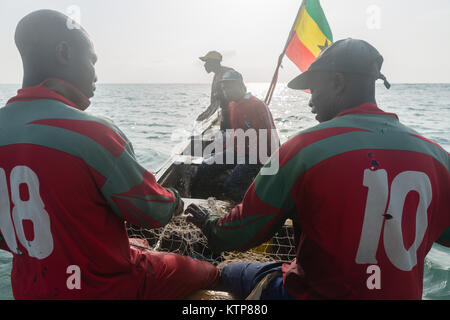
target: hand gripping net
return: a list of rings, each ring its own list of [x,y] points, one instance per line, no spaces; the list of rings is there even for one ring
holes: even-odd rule
[[[163,228],[153,229],[138,228],[131,225],[127,226],[128,234],[130,238],[136,238],[142,240],[138,242],[132,241],[132,245],[143,249],[165,252],[175,253],[210,262],[217,266],[227,264],[232,262],[251,261],[265,262],[284,261],[290,261],[295,258],[295,246],[293,236],[293,229],[290,220],[284,225],[272,239],[256,248],[250,250],[246,252],[226,252],[219,254],[214,254],[208,247],[207,239],[197,227],[190,223],[186,222],[186,216],[180,216],[172,219],[170,223]],[[225,202],[220,202],[210,197],[207,202],[207,205],[201,204],[209,209],[213,215],[222,216],[231,210],[231,205]]]

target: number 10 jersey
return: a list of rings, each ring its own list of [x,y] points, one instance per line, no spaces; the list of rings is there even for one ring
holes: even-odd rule
[[[396,115],[383,112],[374,104],[366,103],[341,113],[335,118],[304,131],[288,141],[274,154],[265,167],[279,168],[274,174],[259,174],[245,195],[243,202],[222,218],[211,218],[204,227],[210,246],[217,251],[237,249],[247,250],[269,239],[288,218],[293,220],[297,253],[295,260],[283,266],[284,284],[290,295],[297,298],[372,299],[422,299],[424,258],[432,246],[450,226],[450,192],[449,155],[443,148],[400,123]],[[450,243],[441,237],[441,244]]]

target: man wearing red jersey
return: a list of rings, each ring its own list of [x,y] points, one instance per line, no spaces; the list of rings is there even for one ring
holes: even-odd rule
[[[155,228],[163,226],[183,211],[183,204],[176,190],[164,188],[157,184],[155,177],[137,162],[132,146],[125,136],[110,120],[93,116],[83,111],[90,105],[89,99],[94,95],[96,78],[94,65],[97,59],[92,43],[84,29],[69,22],[69,18],[57,11],[41,10],[30,14],[21,20],[16,29],[15,40],[23,60],[24,70],[23,87],[0,112],[0,247],[13,253],[13,265],[11,279],[14,298],[22,299],[181,299],[193,291],[214,285],[220,273],[212,264],[173,254],[165,254],[130,248],[125,222],[144,227]]]
[[[223,151],[216,152],[214,156],[206,160],[204,164],[200,167],[193,185],[193,189],[201,190],[203,194],[192,194],[201,198],[213,196],[217,196],[217,190],[224,193],[224,199],[241,202],[246,191],[261,168],[262,164],[268,159],[279,146],[279,141],[272,115],[267,105],[247,91],[242,75],[234,70],[230,70],[225,73],[219,83],[223,118],[222,125],[225,142]],[[217,185],[216,177],[223,172],[225,168],[232,170],[231,174],[226,179],[222,187]]]
[[[450,171],[449,155],[444,149],[401,123],[395,114],[385,112],[378,108],[375,98],[375,80],[381,79],[390,87],[386,79],[380,72],[383,58],[374,47],[362,40],[347,39],[338,41],[320,54],[307,71],[289,83],[291,89],[311,89],[311,108],[320,124],[303,131],[285,143],[266,165],[279,162],[279,171],[273,175],[258,175],[246,194],[243,201],[224,217],[212,217],[205,209],[191,206],[185,211],[191,214],[190,220],[202,229],[209,240],[210,247],[215,251],[236,250],[245,251],[262,243],[274,235],[287,218],[293,220],[297,258],[289,263],[235,263],[222,268],[223,286],[243,298],[251,294],[266,299],[422,299],[424,260],[434,242],[450,245]]]

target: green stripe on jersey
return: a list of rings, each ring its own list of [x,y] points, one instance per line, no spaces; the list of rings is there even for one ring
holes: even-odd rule
[[[356,119],[352,119],[351,123],[358,123],[358,128],[372,130],[371,132],[360,131],[345,133],[330,137],[311,144],[303,148],[280,169],[276,175],[257,176],[255,180],[255,190],[259,198],[266,203],[277,208],[282,208],[290,196],[290,192],[296,180],[308,170],[317,164],[332,157],[348,152],[365,149],[378,150],[400,150],[416,152],[431,156],[449,170],[449,159],[447,154],[437,146],[411,135],[417,133],[401,125],[397,120],[393,121],[385,117],[362,116],[358,115]],[[343,127],[350,119],[345,115],[344,119],[337,118],[328,122],[305,131],[302,133],[333,127]],[[279,161],[273,156],[265,166],[274,166],[271,161]],[[279,152],[284,152],[282,147]]]
[[[42,99],[38,100],[21,102],[16,102],[9,104],[2,108],[0,108],[0,127],[2,128],[20,126],[35,121],[49,119],[64,119],[90,121],[100,123],[106,126],[120,134],[123,138],[123,133],[114,125],[112,121],[106,118],[91,115],[87,112],[78,110],[59,101],[51,99]]]
[[[219,252],[233,250],[244,246],[248,246],[250,241],[254,240],[254,236],[262,230],[270,221],[276,213],[274,214],[263,217],[260,215],[256,215],[252,223],[247,224],[245,227],[241,227],[234,229],[225,229],[214,226],[219,218],[212,218],[206,222],[203,230],[209,241],[209,246],[213,252]],[[241,224],[242,220],[231,223],[236,226]],[[280,223],[272,228],[277,231],[280,227]],[[268,234],[273,234],[273,229]]]
[[[27,124],[35,121],[49,119],[63,119],[91,121],[103,124],[119,134],[128,142],[126,138],[123,134],[113,123],[108,120],[92,116],[84,112],[77,110],[58,101],[45,99],[31,102],[18,102],[10,104],[5,107],[0,109],[0,146],[19,144],[31,144],[46,147],[64,152],[83,159],[88,165],[106,177],[113,171],[116,160],[106,148],[90,138],[82,134],[62,128],[37,124]],[[126,148],[128,152],[133,151],[130,143]]]

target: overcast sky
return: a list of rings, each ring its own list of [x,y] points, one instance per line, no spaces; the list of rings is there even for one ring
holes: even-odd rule
[[[18,21],[28,13],[38,9],[54,9],[72,15],[80,11],[80,20],[91,36],[99,58],[97,70],[100,83],[209,83],[212,77],[205,72],[198,57],[210,50],[218,50],[224,54],[224,65],[232,66],[242,73],[246,82],[270,82],[273,74],[277,59],[283,48],[301,2],[300,0],[76,0],[0,0],[0,83],[20,83],[22,78],[21,62],[13,41],[14,31]],[[349,37],[364,39],[374,45],[385,58],[383,72],[391,82],[450,82],[450,0],[320,0],[336,40]],[[285,57],[284,68],[280,73],[280,82],[287,82],[300,71]]]

